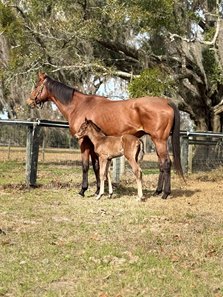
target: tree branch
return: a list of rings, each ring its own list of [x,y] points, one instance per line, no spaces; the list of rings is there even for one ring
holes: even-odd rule
[[[202,44],[209,45],[213,45],[215,44],[219,33],[220,26],[220,22],[221,20],[219,16],[216,22],[216,29],[213,39],[210,41],[206,41],[195,38],[189,39],[181,36],[177,34],[174,34],[170,32],[168,32],[169,38],[170,36],[170,41],[172,42],[177,38],[183,41],[186,41],[187,43],[194,42],[198,42]]]
[[[48,65],[55,69],[51,72],[57,72],[63,70],[82,69],[91,68],[96,69],[100,71],[102,71],[102,75],[106,76],[112,75],[117,76],[121,78],[128,79],[135,77],[138,77],[138,75],[134,75],[131,73],[126,72],[122,71],[118,71],[114,69],[110,68],[106,68],[106,67],[97,63],[86,63],[88,64],[81,63],[73,65],[56,65],[48,62],[44,64],[47,65]]]
[[[111,50],[115,52],[125,54],[128,58],[137,63],[139,63],[139,58],[138,51],[128,46],[123,44],[110,41],[106,40],[107,41],[100,40],[96,40],[96,42],[97,42],[101,45],[109,50]]]
[[[217,115],[221,113],[223,113],[223,100],[222,98],[221,102],[214,107],[213,106],[213,111],[215,115]]]

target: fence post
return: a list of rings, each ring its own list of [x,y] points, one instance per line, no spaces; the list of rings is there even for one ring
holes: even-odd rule
[[[26,183],[28,187],[31,187],[36,185],[37,173],[38,160],[39,146],[39,135],[40,127],[39,127],[35,124],[28,126],[27,140],[26,149]]]
[[[9,139],[8,146],[8,160],[10,160],[10,156],[11,146],[11,139]]]
[[[182,136],[181,141],[181,161],[182,165],[183,173],[187,173],[188,171],[188,149],[189,143],[188,136]]]
[[[45,159],[45,136],[43,136],[42,149],[42,160],[44,163]]]
[[[115,158],[111,161],[113,162],[113,166],[112,177],[114,178],[112,178],[115,183],[120,183],[121,176],[124,174],[125,168],[125,160],[124,156],[122,156],[120,157]]]
[[[189,145],[188,152],[188,173],[192,173],[193,171],[193,144],[189,142],[191,141],[189,140],[192,140],[192,137],[189,137],[188,140],[188,147]]]
[[[120,181],[120,168],[121,166],[120,161],[120,157],[116,158],[115,157],[112,161],[113,163],[112,178],[115,183],[119,183]]]

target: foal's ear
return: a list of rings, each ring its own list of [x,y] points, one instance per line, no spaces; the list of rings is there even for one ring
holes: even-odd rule
[[[88,122],[88,120],[86,116],[85,118],[85,122]]]

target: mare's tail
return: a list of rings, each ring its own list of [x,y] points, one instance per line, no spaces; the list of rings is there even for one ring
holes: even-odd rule
[[[144,148],[144,144],[142,140],[140,139],[139,138],[139,142],[138,149],[136,155],[136,162],[138,162],[142,161],[143,158],[145,153]]]
[[[169,105],[173,108],[174,112],[174,121],[172,129],[172,136],[171,138],[172,142],[173,156],[174,166],[177,173],[180,176],[185,180],[181,163],[181,159],[180,142],[180,115],[179,110],[176,105],[172,102],[170,100]]]

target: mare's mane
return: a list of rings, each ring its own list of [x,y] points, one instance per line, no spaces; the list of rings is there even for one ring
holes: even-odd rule
[[[46,79],[46,85],[49,91],[54,94],[56,98],[62,102],[63,104],[67,104],[72,100],[73,94],[76,90],[75,89],[64,84],[60,82],[54,80],[47,76]]]

